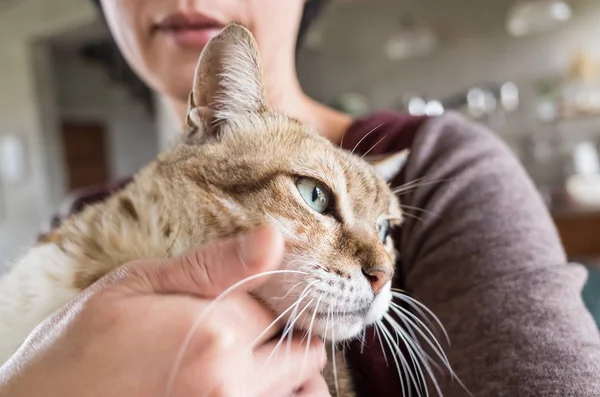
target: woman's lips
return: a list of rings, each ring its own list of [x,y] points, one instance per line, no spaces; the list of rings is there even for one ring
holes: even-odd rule
[[[182,13],[180,12],[169,15],[158,23],[154,25],[152,29],[153,33],[158,33],[163,34],[170,38],[176,44],[182,47],[201,50],[207,44],[209,40],[219,34],[225,25],[217,21],[202,14],[194,13]]]

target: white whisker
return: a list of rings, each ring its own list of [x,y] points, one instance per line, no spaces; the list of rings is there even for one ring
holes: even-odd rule
[[[390,366],[389,365],[383,344],[380,333],[378,323],[375,323],[374,326],[375,331],[374,335],[377,335],[377,338],[379,341],[382,351],[386,365],[386,366]]]
[[[312,330],[320,302],[324,294],[322,292],[318,299],[314,309],[313,314],[311,321],[309,325],[308,334],[308,339],[304,357],[303,360],[300,373],[300,377],[302,377],[303,372],[306,358],[307,356],[309,351],[311,338],[312,334]]]
[[[383,322],[380,320],[376,323],[378,323],[383,336],[386,343],[391,350],[392,357],[395,363],[399,379],[400,379],[402,391],[402,395],[404,396],[408,395],[409,397],[413,395],[410,388],[407,384],[406,386],[404,381],[409,382],[407,370],[408,367],[402,353],[397,344],[395,344],[386,328]],[[402,362],[402,367],[398,361],[398,357]],[[403,374],[406,378],[402,377]],[[400,373],[402,368],[402,374]]]
[[[423,374],[421,370],[416,356],[415,356],[410,343],[400,329],[395,328],[393,323],[389,322],[389,315],[384,314],[384,317],[403,341],[413,365],[413,367],[411,367],[404,357],[400,348],[400,345],[395,343],[392,341],[397,353],[406,367],[409,377],[416,389],[419,397],[422,397],[421,389],[425,391],[425,396],[428,397],[429,393],[426,387],[422,388],[423,382]],[[383,326],[381,331],[385,334],[387,334],[391,341],[391,336],[387,327]],[[419,376],[415,376],[418,374],[413,374],[412,368],[417,371]]]
[[[380,139],[368,150],[360,157],[363,158],[369,154],[374,148],[386,138],[387,138],[387,134]]]
[[[303,313],[315,299],[309,301],[302,310],[296,318],[291,317],[288,323],[291,319],[291,323],[288,327],[286,324],[286,329],[282,334],[282,335],[271,353],[268,357],[264,364],[264,365],[268,364],[288,335],[288,344],[286,354],[289,354],[291,347],[291,336],[293,333],[293,328],[296,321]]]
[[[276,300],[280,300],[284,299],[299,285],[304,283],[304,281],[300,281],[290,288],[290,290],[284,295],[280,297],[274,297],[271,299]]]
[[[423,213],[434,216],[439,218],[441,216],[440,215],[432,211],[423,209],[418,207],[411,206],[403,204],[399,204],[400,208],[404,210],[405,208],[409,210],[421,211]]]
[[[392,194],[393,193],[400,196],[405,193],[414,190],[418,188],[449,181],[453,180],[449,178],[433,180],[425,181],[426,176],[404,184],[397,187],[392,190]]]
[[[236,283],[228,288],[211,302],[197,317],[192,325],[179,349],[174,361],[173,368],[167,382],[165,395],[169,397],[171,393],[176,377],[184,357],[186,351],[197,329],[205,315],[227,296],[238,288],[247,283],[262,277],[278,274],[293,273],[306,275],[309,273],[293,270],[274,270],[257,274],[246,278]]]
[[[361,352],[359,353],[363,354],[365,345],[366,343],[366,326],[364,326],[360,334],[359,333],[359,337],[361,344]]]
[[[449,361],[441,346],[433,334],[425,324],[419,320],[416,316],[400,306],[393,304],[391,308],[398,316],[402,316],[404,320],[411,324],[414,330],[418,332],[421,336],[433,350],[440,359],[445,365],[449,370],[450,368]],[[431,339],[414,323],[411,319],[415,320],[431,337]]]
[[[419,347],[415,346],[414,341],[406,335],[404,331],[388,314],[384,314],[384,318],[390,325],[395,332],[402,340],[407,349],[409,355],[414,368],[419,374],[413,380],[414,384],[418,391],[419,395],[421,395],[420,390],[424,390],[427,397],[429,396],[429,392],[426,386],[426,380],[420,364],[427,369],[428,364],[425,358],[421,355],[422,351]],[[429,368],[428,372],[435,381],[435,379]]]
[[[422,222],[425,222],[425,219],[421,217],[417,216],[416,215],[405,212],[403,212],[403,215],[408,217],[411,218],[415,219]]]
[[[402,290],[392,288],[392,295],[397,298],[407,303],[413,307],[427,322],[428,316],[424,314],[427,313],[437,324],[441,330],[443,332],[447,342],[450,346],[450,339],[448,334],[445,328],[442,323],[436,315],[424,304],[408,295]],[[435,328],[432,325],[431,328]]]
[[[300,303],[306,296],[310,292],[310,288],[319,281],[315,280],[307,285],[307,286],[298,299],[298,302],[295,309],[291,315],[291,323],[286,324],[286,328],[284,330],[284,335],[290,332],[289,336],[286,350],[289,354],[291,347],[291,343],[293,335],[293,326],[295,322],[307,308],[309,306],[305,306],[301,313],[296,316],[297,311],[299,307]]]
[[[332,339],[331,343],[332,349],[332,356],[333,366],[334,378],[336,393],[336,397],[341,397],[339,391],[339,386],[337,372],[336,360],[335,341],[335,336],[334,331],[332,326],[331,333]],[[334,308],[330,307],[331,312],[333,317],[333,309]]]
[[[288,312],[294,308],[295,304],[295,303],[291,305],[284,311],[266,328],[255,340],[252,344],[251,347],[253,349],[255,348],[257,343],[267,334],[269,330],[279,322]]]
[[[410,340],[414,345],[414,347],[418,350],[420,354],[427,358],[428,362],[435,366],[439,373],[443,373],[443,371],[439,365],[431,358],[429,354],[427,354],[420,344],[419,339],[413,330],[413,326],[406,321],[404,316],[399,313],[396,308],[392,305],[391,309],[394,313],[398,315],[399,320],[401,321],[404,328],[409,334]]]
[[[372,133],[381,127],[381,126],[385,124],[384,123],[380,124],[371,130],[362,137],[352,150],[350,154],[354,154],[355,151],[362,142]]]

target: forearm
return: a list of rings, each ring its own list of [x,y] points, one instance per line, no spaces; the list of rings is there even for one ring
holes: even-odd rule
[[[405,287],[437,314],[445,325],[452,341],[448,354],[452,367],[475,396],[596,396],[600,395],[600,340],[597,329],[580,296],[585,276],[584,268],[567,264],[563,250],[549,214],[531,182],[517,161],[503,144],[488,131],[452,115],[429,121],[415,139],[406,172],[406,182],[423,178],[421,186],[400,197],[408,212],[422,220],[407,216],[403,228],[401,246],[405,277]],[[465,394],[449,377],[441,382],[446,396]],[[426,211],[411,210],[412,206]]]

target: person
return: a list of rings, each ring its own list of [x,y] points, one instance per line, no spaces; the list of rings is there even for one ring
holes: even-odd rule
[[[359,154],[384,154],[410,148],[411,153],[403,171],[394,181],[407,216],[400,230],[393,236],[400,254],[394,286],[414,295],[440,318],[452,343],[445,348],[454,373],[474,396],[600,396],[600,335],[580,296],[586,273],[582,267],[568,262],[549,213],[530,179],[507,147],[488,129],[451,112],[435,118],[419,117],[381,111],[357,120],[321,105],[304,94],[297,79],[294,61],[298,27],[308,25],[301,22],[303,8],[317,0],[229,0],[225,1],[125,0],[101,0],[102,8],[115,40],[131,67],[150,87],[166,96],[174,112],[185,121],[185,106],[199,52],[208,39],[224,25],[234,20],[248,26],[257,39],[263,62],[267,96],[272,106],[319,130],[325,137]],[[387,365],[391,351],[378,343],[351,343],[346,353],[359,397],[401,395],[402,388],[395,365]],[[129,182],[124,182],[77,195],[66,211],[55,218],[54,227],[69,214],[103,198]],[[13,377],[26,383],[27,373],[19,374],[19,368],[27,368],[27,361],[42,368],[61,368],[56,362],[26,349]],[[446,396],[468,395],[447,371],[437,376],[440,391]],[[122,358],[106,341],[103,363],[118,368]],[[123,330],[124,337],[144,338],[139,342],[151,347],[157,335]],[[43,345],[59,353],[67,347],[50,335]],[[236,363],[236,354],[219,358],[234,365],[248,365],[245,370],[253,374],[255,362]],[[144,368],[143,358],[118,372],[123,375]],[[47,390],[43,383],[33,382],[30,395]],[[82,378],[91,384],[106,380],[104,372],[98,377]],[[80,363],[69,376],[87,372],[86,365]],[[368,330],[365,341],[375,341],[373,330]],[[306,382],[308,386],[321,383],[318,377]],[[78,340],[76,324],[74,320],[72,340]],[[409,212],[415,208],[421,209],[418,214]]]

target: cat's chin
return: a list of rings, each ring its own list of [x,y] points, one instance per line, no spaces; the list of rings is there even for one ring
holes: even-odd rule
[[[333,313],[329,316],[316,316],[312,322],[311,333],[319,336],[326,340],[338,342],[354,339],[359,336],[365,328],[374,324],[381,320],[388,311],[392,300],[391,283],[384,287],[374,300],[366,314],[362,312],[338,314]],[[302,324],[301,328],[308,329],[310,316],[306,316]]]
[[[368,326],[374,324],[382,318],[384,314],[388,311],[393,297],[391,289],[391,282],[387,283],[376,297],[373,302],[370,309],[365,318],[365,322]]]

